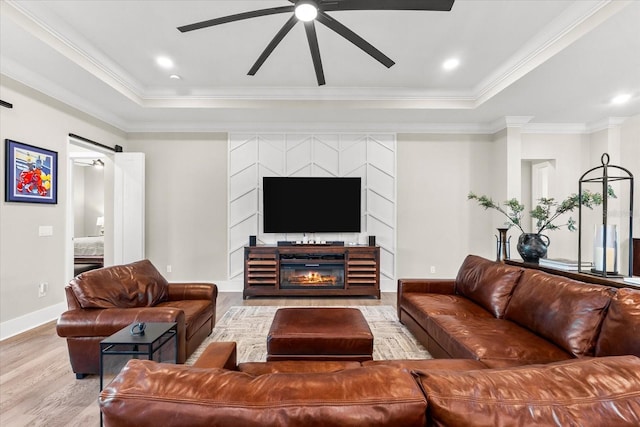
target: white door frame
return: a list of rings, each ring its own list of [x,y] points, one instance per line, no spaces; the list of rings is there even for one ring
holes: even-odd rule
[[[118,153],[92,145],[70,137],[68,141],[68,153],[71,145],[82,147],[101,154],[104,162],[104,199],[105,233],[104,266],[113,265],[143,259],[145,255],[144,188],[144,180],[145,174],[143,153]],[[65,271],[67,284],[74,276],[74,247],[73,243],[74,231],[73,165],[73,159],[68,154],[67,163],[68,176],[66,188],[68,196],[66,206],[66,267]]]

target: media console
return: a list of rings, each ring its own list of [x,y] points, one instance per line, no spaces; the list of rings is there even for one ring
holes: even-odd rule
[[[308,245],[297,244],[290,246],[266,245],[244,247],[245,259],[244,284],[243,298],[254,296],[373,296],[380,299],[379,272],[380,248],[376,246]]]

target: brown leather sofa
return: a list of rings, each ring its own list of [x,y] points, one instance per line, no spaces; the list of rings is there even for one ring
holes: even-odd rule
[[[468,359],[395,360],[391,361],[284,361],[235,364],[235,343],[213,343],[192,366],[161,364],[150,361],[132,360],[100,394],[99,401],[105,426],[244,426],[328,427],[371,426],[545,426],[637,426],[640,422],[640,358],[629,356],[573,359],[552,364],[490,369],[480,361]]]
[[[402,279],[398,281],[397,307],[400,321],[405,324],[435,358],[466,358],[478,360],[492,367],[502,367],[553,362],[575,358],[632,354],[640,357],[640,290],[615,288],[584,283],[533,269],[525,269],[487,260],[470,254],[463,263],[455,280]]]
[[[88,374],[98,374],[100,355],[99,345],[100,341],[134,322],[177,322],[178,348],[177,363],[183,363],[212,331],[215,323],[216,311],[217,288],[215,284],[207,283],[168,283],[148,259],[132,263],[107,267],[82,273],[73,279],[65,288],[68,307],[68,311],[62,313],[57,322],[57,332],[59,336],[66,338],[71,366],[78,379]]]

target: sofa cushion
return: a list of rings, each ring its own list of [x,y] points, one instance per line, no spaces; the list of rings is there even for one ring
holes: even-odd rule
[[[437,294],[429,294],[409,293],[404,296],[404,302],[401,307],[414,317],[419,317],[422,313],[428,317],[440,315],[451,315],[461,317],[493,317],[488,311],[476,303],[461,295]]]
[[[448,426],[514,426],[518,425],[599,427],[604,426],[640,426],[640,359],[632,356],[581,359],[546,365],[534,365],[515,368],[478,370],[466,372],[444,371],[419,372],[421,385],[427,397],[429,425]]]
[[[518,324],[551,341],[576,357],[593,355],[597,338],[600,331],[601,325],[614,292],[613,288],[589,284],[535,270],[526,270],[523,275],[510,300],[505,318]]]
[[[632,354],[640,357],[640,290],[630,289],[618,289],[612,301],[607,314],[603,322],[596,348],[596,356],[603,356]],[[630,339],[630,337],[635,337],[635,339]]]
[[[154,306],[160,302],[167,300],[168,296],[167,290],[168,284],[148,259],[132,263],[107,267],[82,273],[70,281],[70,286],[82,308],[126,308]]]
[[[468,255],[460,268],[456,278],[455,285],[456,293],[466,297],[482,306],[497,318],[503,318],[507,305],[515,287],[522,273],[522,269],[517,267],[495,262],[473,255]]]
[[[471,358],[485,362],[485,359],[491,359],[491,365],[497,365],[501,359],[505,365],[540,363],[547,363],[572,358],[569,354],[559,347],[511,321],[489,317],[485,318],[461,318],[454,316],[437,316],[430,319],[425,325],[430,336],[443,347],[451,358]]]
[[[106,425],[157,426],[160,419],[163,425],[216,426],[284,426],[291,427],[336,426],[424,426],[426,422],[426,400],[414,378],[408,371],[385,366],[342,370],[331,373],[278,373],[255,376],[240,372],[217,369],[200,369],[184,366],[163,364],[142,360],[131,360],[112,382],[100,394],[99,402]]]
[[[178,301],[168,301],[157,304],[157,307],[167,307],[182,310],[185,314],[185,322],[186,338],[189,339],[206,323],[211,321],[213,315],[212,302],[207,300],[180,300]]]

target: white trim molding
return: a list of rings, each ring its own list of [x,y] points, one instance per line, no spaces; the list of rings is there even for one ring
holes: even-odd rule
[[[0,341],[1,341],[57,319],[67,308],[66,303],[62,302],[57,304],[29,313],[19,317],[8,320],[4,322],[0,323]]]

